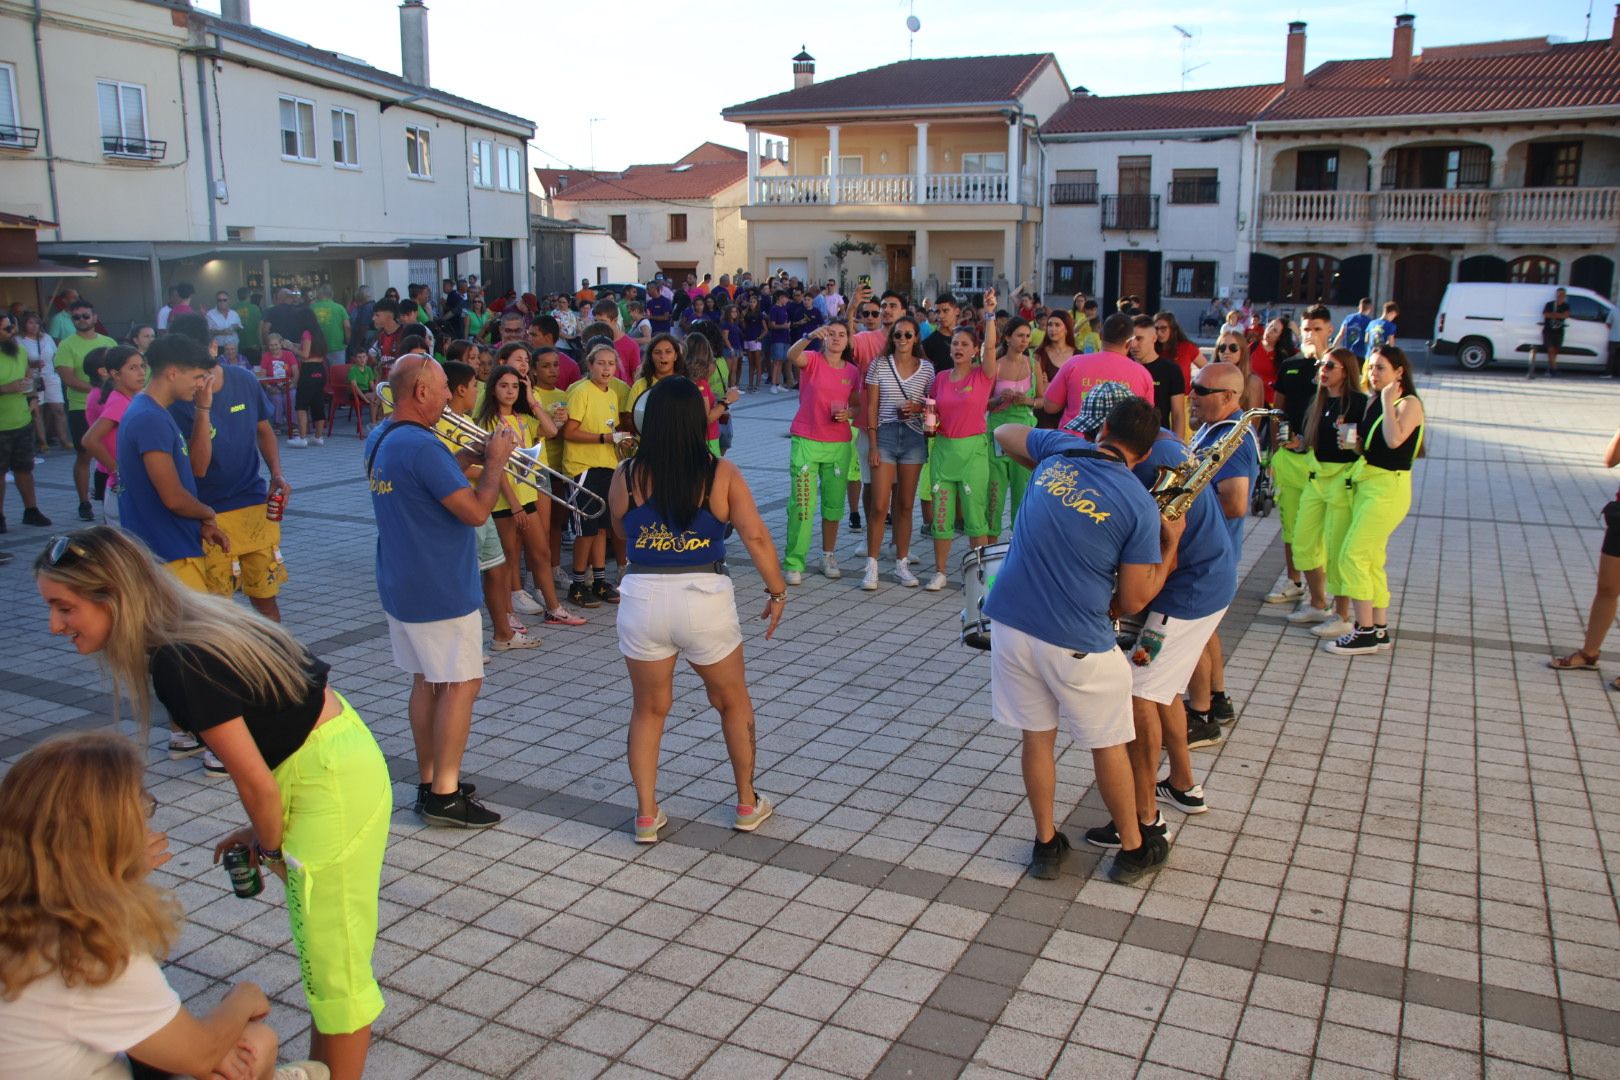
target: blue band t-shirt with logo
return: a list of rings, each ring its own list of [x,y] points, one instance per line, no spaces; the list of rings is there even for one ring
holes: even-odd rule
[[[221,389],[213,394],[210,411],[212,430],[210,463],[205,475],[197,481],[198,497],[217,512],[227,512],[266,501],[268,491],[258,446],[258,423],[273,419],[272,406],[255,376],[246,368],[226,365],[222,367],[224,379]],[[177,401],[168,408],[183,433],[193,431],[196,410],[192,402]]]
[[[1231,604],[1237,588],[1237,561],[1218,497],[1212,485],[1200,491],[1185,515],[1186,526],[1179,543],[1175,567],[1149,608],[1153,612],[1179,619],[1199,619],[1222,610]],[[1169,431],[1162,431],[1149,454],[1133,471],[1146,486],[1152,484],[1159,467],[1179,467],[1190,455],[1185,445]]]
[[[142,392],[131,402],[118,426],[116,443],[120,486],[119,505],[120,525],[146,543],[160,561],[167,562],[201,556],[200,521],[176,516],[164,504],[145,468],[144,455],[152,451],[170,454],[181,485],[193,496],[198,495],[185,438],[172,416],[150,396]]]
[[[413,424],[394,430],[376,451],[370,478],[371,499],[378,526],[376,578],[383,609],[400,622],[420,623],[459,618],[477,610],[482,601],[476,549],[476,531],[444,507],[441,500],[470,485],[455,459],[429,428]],[[370,459],[380,437],[400,424],[390,420],[377,427],[366,440],[365,455]]]

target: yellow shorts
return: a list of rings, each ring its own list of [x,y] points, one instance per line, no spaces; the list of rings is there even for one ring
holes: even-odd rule
[[[205,545],[203,561],[206,565],[206,591],[216,595],[230,596],[239,588],[249,598],[274,598],[287,579],[287,572],[279,553],[280,523],[267,520],[265,504],[257,503],[217,515],[217,524],[230,540],[231,548],[228,553],[212,545]]]
[[[198,592],[208,592],[204,557],[189,557],[171,561],[165,564],[165,568],[185,585]]]

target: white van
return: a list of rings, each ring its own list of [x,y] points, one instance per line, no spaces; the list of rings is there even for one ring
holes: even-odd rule
[[[1430,349],[1434,355],[1456,355],[1462,367],[1478,371],[1494,361],[1527,362],[1531,349],[1541,350],[1543,308],[1554,299],[1557,284],[1458,283],[1449,283],[1439,308]],[[1560,366],[1601,367],[1606,364],[1614,309],[1610,302],[1592,291],[1577,287],[1565,287],[1570,310],[1559,355]],[[1538,366],[1546,366],[1545,353],[1538,357]]]

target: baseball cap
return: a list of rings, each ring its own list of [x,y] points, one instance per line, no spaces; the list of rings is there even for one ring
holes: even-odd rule
[[[1105,381],[1094,386],[1087,391],[1080,409],[1075,418],[1065,425],[1065,430],[1092,437],[1098,433],[1114,407],[1134,396],[1126,384],[1116,381]]]

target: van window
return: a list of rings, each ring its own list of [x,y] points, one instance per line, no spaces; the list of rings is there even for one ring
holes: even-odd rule
[[[1566,298],[1570,308],[1570,317],[1577,320],[1596,322],[1607,322],[1608,309],[1592,298],[1576,295],[1570,295]]]

